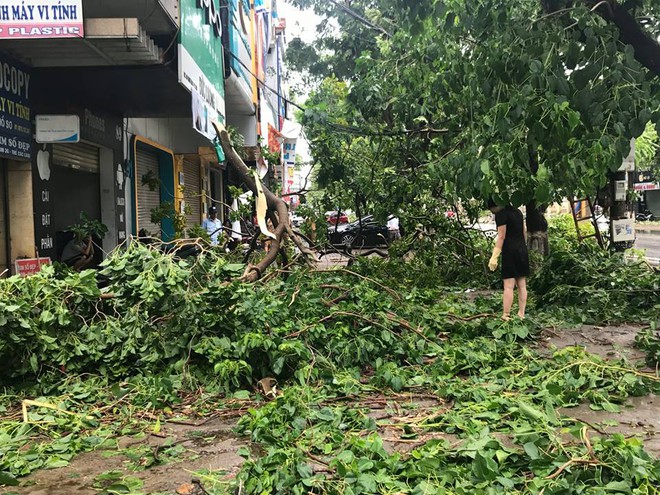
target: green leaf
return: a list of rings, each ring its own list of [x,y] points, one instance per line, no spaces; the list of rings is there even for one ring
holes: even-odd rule
[[[494,481],[498,474],[498,466],[492,458],[483,456],[481,452],[477,452],[472,465],[474,474],[479,480],[486,481]]]
[[[13,476],[9,473],[5,471],[0,471],[0,485],[14,486],[18,486],[19,485],[19,481]]]
[[[540,457],[538,448],[534,442],[528,442],[523,445],[524,450],[531,460],[535,460],[539,458]]]
[[[543,71],[543,64],[541,61],[537,60],[532,60],[530,64],[530,69],[532,73],[539,74]]]
[[[239,390],[235,392],[234,391],[233,398],[241,400],[245,400],[250,399],[250,392],[246,390]]]
[[[309,465],[305,463],[299,463],[296,467],[297,471],[301,478],[305,479],[306,478],[311,478],[313,475],[313,471],[310,465]]]

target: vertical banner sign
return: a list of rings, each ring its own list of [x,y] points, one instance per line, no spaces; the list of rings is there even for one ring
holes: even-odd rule
[[[215,131],[212,125],[213,117],[217,118],[217,114],[206,102],[197,91],[193,89],[192,92],[192,106],[193,128],[201,134],[211,140],[213,140],[215,136]]]
[[[84,29],[82,5],[82,0],[0,0],[0,39],[25,39],[48,38],[76,38],[84,36]]]
[[[31,110],[29,105],[30,73],[26,67],[0,54],[0,157],[21,160],[30,160],[31,156],[32,127],[31,122]]]
[[[178,49],[178,82],[193,94],[193,103],[196,108],[200,108],[200,102],[194,100],[200,97],[203,102],[203,107],[207,114],[207,121],[217,120],[222,123],[225,116],[225,98],[222,35],[222,25],[220,11],[219,0],[180,0],[181,14],[181,24]],[[192,126],[199,130],[196,125],[196,116]]]
[[[268,127],[268,148],[270,152],[275,153],[279,153],[281,145],[284,139],[283,135],[273,126],[269,122]]]
[[[295,162],[296,150],[296,145],[297,139],[285,138],[283,144],[284,173],[283,182],[283,191],[285,194],[289,194],[294,183]]]

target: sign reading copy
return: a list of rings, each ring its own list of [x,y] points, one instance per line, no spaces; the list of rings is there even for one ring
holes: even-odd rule
[[[0,54],[0,157],[29,160],[31,156],[31,112],[29,104],[30,74],[26,67]]]
[[[58,38],[75,38],[84,36],[82,0],[0,0],[0,39]]]
[[[181,18],[180,41],[178,48],[178,81],[195,96],[195,109],[198,115],[203,115],[206,111],[206,120],[224,122],[225,113],[223,55],[221,38],[222,34],[222,27],[219,0],[181,0]],[[202,133],[211,139],[214,135],[212,128]],[[202,131],[204,125],[196,126],[197,130]]]

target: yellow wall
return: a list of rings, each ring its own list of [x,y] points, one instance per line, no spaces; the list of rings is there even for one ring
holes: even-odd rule
[[[13,263],[17,258],[24,257],[32,258],[36,256],[34,225],[33,196],[32,183],[32,168],[30,163],[26,162],[8,161],[8,196],[11,262]]]
[[[175,208],[178,213],[183,213],[182,203],[184,199],[182,188],[181,179],[184,173],[183,163],[184,155],[174,155],[174,175],[175,191],[174,195],[175,199]],[[183,186],[185,188],[185,180]]]

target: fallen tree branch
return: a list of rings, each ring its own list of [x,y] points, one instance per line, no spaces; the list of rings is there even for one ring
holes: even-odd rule
[[[371,278],[365,276],[353,271],[349,270],[345,268],[338,268],[340,269],[324,270],[319,270],[319,272],[332,273],[343,272],[357,277],[370,282],[378,286],[387,292],[391,295],[397,300],[401,300],[401,296],[397,292],[390,288],[382,284]]]
[[[262,187],[267,206],[267,213],[271,220],[275,219],[273,233],[275,237],[271,240],[271,249],[267,252],[266,256],[255,265],[248,265],[241,279],[246,282],[254,282],[262,277],[267,268],[274,263],[283,246],[287,232],[295,244],[302,244],[290,228],[290,223],[288,219],[288,207],[286,203],[267,188]],[[234,149],[229,135],[226,129],[220,124],[213,122],[213,126],[229,164],[237,174],[242,182],[256,197],[258,193],[258,185],[252,172]],[[254,237],[252,243],[257,243]]]
[[[383,324],[358,313],[342,311],[338,311],[322,318],[319,322],[320,323],[330,320],[337,316],[347,316],[362,320],[384,329],[391,331],[393,330]],[[406,329],[415,333],[428,342],[433,344],[434,342],[424,335],[419,329],[415,329],[410,323],[400,319],[393,314],[388,312],[389,313],[385,313],[386,318],[391,322],[397,324]]]

